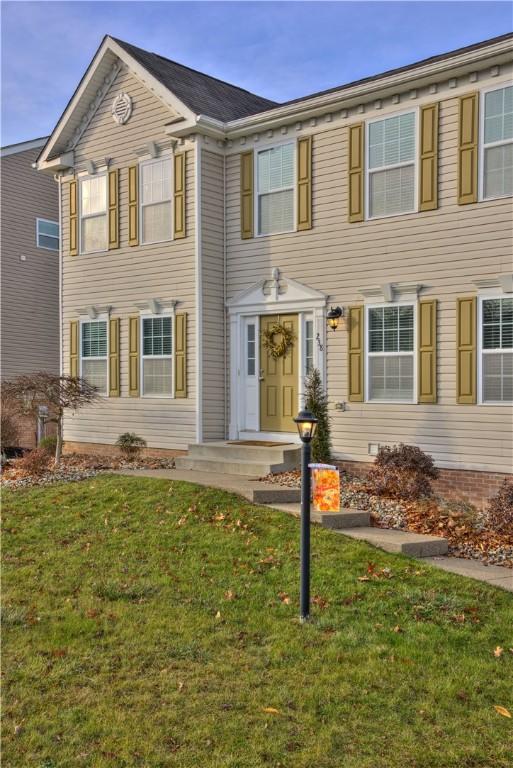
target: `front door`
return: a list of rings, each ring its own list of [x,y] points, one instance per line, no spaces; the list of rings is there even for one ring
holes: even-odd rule
[[[296,314],[260,316],[260,430],[266,432],[292,432],[294,428],[293,418],[296,414],[298,403],[298,317]],[[281,324],[293,332],[293,342],[285,354],[277,359],[273,358],[263,344],[263,332],[276,323]],[[275,335],[275,341],[279,343],[280,339]]]

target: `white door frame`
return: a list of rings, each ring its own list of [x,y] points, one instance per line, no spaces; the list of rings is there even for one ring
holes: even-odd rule
[[[312,319],[314,324],[314,347],[313,351],[314,365],[320,371],[323,381],[326,382],[325,357],[326,335],[326,310],[327,296],[296,281],[280,277],[279,270],[273,269],[273,279],[261,281],[227,302],[229,318],[230,350],[230,409],[229,440],[259,438],[279,441],[284,439],[300,441],[295,432],[285,433],[270,433],[260,431],[259,398],[259,386],[256,387],[257,429],[253,431],[246,428],[246,398],[248,391],[245,373],[246,365],[245,330],[248,318],[265,315],[298,314],[298,346],[299,350],[298,367],[298,411],[303,403],[303,384],[305,368],[304,351],[304,329],[305,319]],[[259,324],[257,320],[256,347],[256,372],[260,370],[258,355],[259,349]]]

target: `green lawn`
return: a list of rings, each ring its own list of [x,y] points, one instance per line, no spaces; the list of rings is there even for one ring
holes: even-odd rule
[[[298,521],[288,516],[251,505],[227,493],[177,482],[108,476],[78,483],[4,493],[3,580],[4,768],[124,768],[257,768],[261,766],[289,768],[502,768],[513,766],[513,720],[496,713],[495,704],[513,711],[513,595],[439,571],[415,561],[386,554],[317,527],[312,532],[313,621],[303,626],[298,623]],[[496,645],[505,648],[499,659],[493,656]]]

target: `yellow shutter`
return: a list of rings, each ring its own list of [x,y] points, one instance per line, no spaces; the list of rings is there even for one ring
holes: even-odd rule
[[[129,212],[129,220],[128,224],[129,232],[129,246],[137,246],[139,242],[138,228],[138,166],[136,165],[128,168],[128,190]]]
[[[109,321],[109,397],[120,397],[120,323],[119,318],[111,318]]]
[[[307,230],[312,228],[312,137],[298,139],[297,148],[297,230]]]
[[[461,404],[476,404],[477,363],[476,358],[476,297],[466,297],[457,299],[457,402]]]
[[[174,357],[174,372],[175,398],[187,398],[187,332],[186,313],[179,313],[175,315],[175,334]]]
[[[118,182],[119,176],[117,169],[108,172],[108,212],[109,242],[108,244],[109,250],[119,248],[119,199]]]
[[[140,320],[139,316],[131,316],[129,319],[129,395],[132,397],[139,397],[139,328]]]
[[[79,373],[79,360],[78,356],[79,352],[79,322],[75,320],[70,322],[70,334],[69,375],[73,377],[78,377]]]
[[[364,221],[364,122],[349,127],[348,170],[348,216],[350,224],[351,223]]]
[[[438,206],[438,138],[439,104],[435,103],[421,107],[420,114],[420,150],[419,207],[420,211],[435,210]]]
[[[174,155],[174,239],[186,238],[186,156],[184,152]]]
[[[425,300],[418,303],[418,403],[436,403],[437,397],[437,300]]]
[[[240,154],[240,209],[241,239],[247,239],[253,238],[254,230],[253,221],[253,151],[249,151]]]
[[[458,155],[458,204],[462,205],[477,202],[478,196],[478,115],[479,93],[470,93],[459,98],[459,132]]]
[[[348,308],[348,400],[354,402],[364,402],[364,305],[354,306]]]
[[[74,256],[78,254],[78,184],[76,180],[70,181],[69,190],[69,248],[70,256]]]

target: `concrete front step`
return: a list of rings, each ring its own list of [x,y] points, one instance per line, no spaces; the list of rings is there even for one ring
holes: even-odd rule
[[[370,514],[368,511],[351,508],[341,508],[339,512],[316,512],[311,510],[310,517],[311,521],[329,529],[342,529],[369,526],[370,522]],[[274,508],[281,510],[298,517],[300,516],[300,504],[296,503],[286,503],[279,500],[278,501],[270,502]]]
[[[271,446],[245,445],[237,443],[215,442],[211,443],[190,444],[188,448],[188,458],[214,459],[225,461],[253,461],[259,463],[274,465],[280,465],[284,471],[290,469],[297,469],[300,465],[301,448],[293,444],[287,444]]]
[[[421,558],[445,555],[448,551],[448,543],[445,538],[434,536],[401,531],[394,529],[385,529],[370,527],[364,527],[355,529],[348,529],[341,531],[336,531],[353,538],[362,540],[386,551],[394,553],[401,553],[413,557]]]
[[[254,460],[240,460],[217,458],[208,458],[183,456],[175,458],[175,465],[177,469],[183,469],[193,471],[221,474],[236,475],[259,478],[267,475],[271,473],[281,471],[281,465],[261,462]]]

